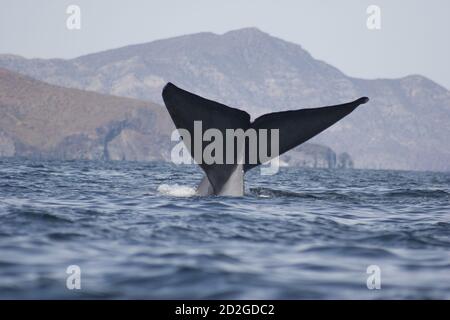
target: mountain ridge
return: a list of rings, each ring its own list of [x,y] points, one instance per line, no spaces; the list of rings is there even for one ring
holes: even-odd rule
[[[43,81],[64,86],[161,103],[161,88],[169,81],[197,94],[249,112],[253,119],[264,113],[337,104],[353,100],[361,96],[370,96],[370,102],[312,140],[312,142],[326,145],[339,152],[349,152],[354,159],[355,167],[418,170],[450,170],[450,151],[448,139],[450,132],[447,124],[450,120],[450,93],[446,88],[423,76],[411,75],[396,79],[361,79],[349,76],[327,63],[313,58],[301,45],[285,41],[253,28],[247,28],[220,34],[200,33],[153,41],[90,54],[67,60],[24,59],[8,58],[0,55],[0,66],[29,75]]]

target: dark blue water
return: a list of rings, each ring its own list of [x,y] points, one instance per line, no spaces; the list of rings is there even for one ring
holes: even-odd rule
[[[246,177],[247,196],[240,198],[204,197],[189,196],[202,174],[196,167],[179,167],[166,163],[100,162],[44,162],[2,159],[0,163],[0,298],[275,298],[291,299],[314,298],[324,299],[337,298],[387,299],[396,298],[450,298],[450,173],[353,170],[321,170],[284,168],[275,176],[261,176],[257,169]],[[77,264],[81,270],[81,290],[66,289],[66,267]],[[381,290],[369,290],[366,285],[368,265],[377,265],[380,269]]]

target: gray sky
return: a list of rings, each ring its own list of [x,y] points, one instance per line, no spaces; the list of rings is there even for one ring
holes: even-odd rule
[[[230,30],[253,26],[280,38],[300,44],[314,56],[335,66],[350,76],[368,78],[391,78],[414,74],[422,74],[450,89],[450,43],[449,39],[450,23],[450,0],[394,0],[340,0],[281,1],[267,0],[166,0],[162,1],[146,0],[0,0],[0,53],[10,53],[30,57],[57,57],[68,58],[112,48],[185,34],[207,31],[222,33]],[[81,7],[81,30],[67,30],[66,25],[66,7],[72,3]],[[369,30],[366,26],[367,15],[366,10],[371,3],[381,7],[381,30]]]

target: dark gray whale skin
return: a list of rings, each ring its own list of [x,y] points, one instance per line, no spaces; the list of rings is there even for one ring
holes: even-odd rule
[[[318,134],[352,112],[360,105],[369,102],[368,97],[362,97],[354,101],[338,105],[265,114],[250,122],[250,115],[246,112],[202,97],[182,89],[169,82],[163,89],[162,96],[167,109],[177,129],[186,129],[194,138],[194,121],[202,121],[202,135],[207,129],[219,129],[225,138],[225,129],[241,129],[246,130],[250,128],[259,129],[279,129],[279,154],[280,155],[301,144]],[[244,190],[244,173],[262,163],[258,156],[257,163],[251,163],[248,158],[249,152],[249,147],[247,143],[244,147],[246,157],[242,164],[238,164],[237,152],[234,153],[235,157],[233,164],[207,164],[203,162],[200,166],[206,174],[197,189],[199,195],[243,196]],[[193,158],[196,140],[191,138],[191,146],[186,145]],[[211,142],[202,140],[201,151]],[[270,155],[270,142],[268,150]],[[223,152],[225,158],[225,146]],[[260,137],[258,135],[258,146]]]

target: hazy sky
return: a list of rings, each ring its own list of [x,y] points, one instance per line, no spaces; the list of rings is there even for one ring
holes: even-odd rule
[[[413,1],[409,0],[341,0],[281,1],[269,0],[166,0],[162,1],[138,0],[0,0],[0,53],[10,53],[30,57],[56,57],[69,58],[102,50],[179,35],[204,31],[223,33],[230,30],[253,26],[280,38],[300,44],[316,58],[323,60],[337,67],[350,76],[368,78],[404,76],[410,74],[422,74],[450,89],[450,0]],[[68,30],[66,26],[67,8],[71,3],[81,7],[81,30]],[[381,30],[369,30],[366,25],[367,16],[366,9],[371,3],[381,8]]]

